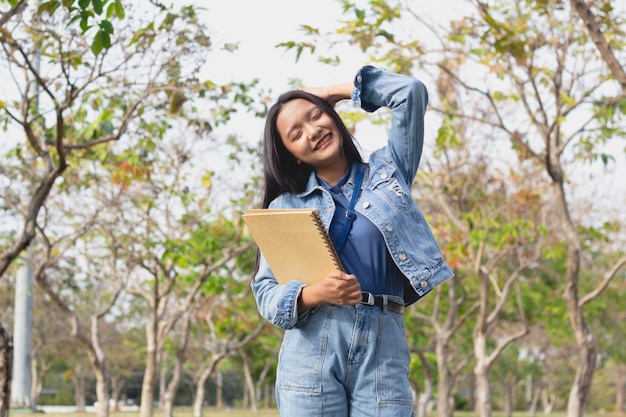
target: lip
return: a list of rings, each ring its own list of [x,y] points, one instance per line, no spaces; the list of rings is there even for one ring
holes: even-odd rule
[[[332,139],[332,134],[328,134],[319,139],[314,148],[315,151],[322,149],[329,145]]]

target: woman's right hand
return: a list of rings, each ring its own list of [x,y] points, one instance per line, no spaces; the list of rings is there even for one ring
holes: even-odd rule
[[[340,101],[351,98],[351,94],[355,84],[351,83],[336,84],[324,87],[312,87],[302,88],[301,90],[308,92],[317,96],[323,99],[329,103],[333,107]]]
[[[356,276],[339,271],[333,271],[323,279],[316,283],[303,288],[298,303],[298,310],[301,312],[324,303],[339,305],[356,305],[362,300],[360,283],[357,282]]]

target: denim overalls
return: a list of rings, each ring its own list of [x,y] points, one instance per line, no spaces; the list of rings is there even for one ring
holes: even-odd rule
[[[283,417],[333,416],[340,417],[391,416],[396,417],[413,416],[412,397],[408,382],[409,354],[405,336],[403,315],[388,309],[359,304],[355,306],[339,306],[324,304],[301,314],[297,313],[297,300],[304,283],[292,281],[285,285],[277,284],[265,260],[262,256],[259,270],[252,283],[252,289],[261,315],[277,326],[286,330],[281,348],[277,373],[276,394],[280,412]],[[411,194],[411,185],[417,171],[423,146],[424,118],[428,97],[426,87],[419,80],[366,65],[357,73],[351,100],[365,111],[372,112],[381,107],[390,107],[393,116],[388,144],[371,155],[365,169],[365,180],[355,210],[370,220],[380,231],[394,261],[407,280],[404,301],[406,305],[412,304],[436,286],[453,275],[446,263],[429,227]],[[316,207],[328,230],[335,208],[332,196],[318,184],[314,171],[310,177],[305,191],[297,195],[283,194],[270,204],[270,208]],[[349,201],[354,191],[354,179],[352,175],[342,189]]]

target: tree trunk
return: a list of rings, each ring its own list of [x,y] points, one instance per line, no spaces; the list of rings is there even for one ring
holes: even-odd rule
[[[45,264],[43,263],[38,266],[35,276],[36,282],[40,287],[69,319],[72,336],[76,341],[86,352],[90,366],[96,378],[96,395],[98,405],[96,411],[97,417],[109,417],[110,384],[105,353],[101,345],[99,327],[100,320],[110,309],[120,293],[121,289],[112,297],[109,304],[102,312],[90,315],[90,338],[83,332],[78,317],[53,288],[43,272]],[[75,399],[79,411],[85,411],[85,378],[82,369],[78,368],[74,375],[75,380]]]
[[[31,385],[30,389],[31,405],[33,410],[37,409],[38,400],[40,389],[40,383],[37,368],[37,360],[34,354],[31,357]]]
[[[205,398],[205,386],[207,381],[213,372],[215,368],[217,362],[213,359],[205,368],[201,374],[198,380],[196,389],[196,393],[193,406],[193,413],[194,417],[202,417],[202,410]],[[219,404],[221,403],[220,398],[220,393],[221,373],[218,372],[218,407],[222,408]]]
[[[570,391],[567,408],[567,417],[583,417],[592,380],[596,365],[596,341],[585,320],[583,307],[579,303],[579,282],[581,251],[581,246],[576,228],[571,219],[566,199],[562,176],[552,176],[558,202],[558,212],[567,241],[568,248],[564,297],[568,310],[568,314],[578,349],[578,368]],[[561,166],[554,166],[559,162],[554,162],[547,167],[549,172],[556,170],[561,173]]]
[[[489,367],[487,355],[486,335],[475,330],[474,337],[474,349],[476,361],[474,369],[475,382],[476,386],[475,393],[475,397],[476,415],[479,417],[492,417],[491,397],[489,375]]]
[[[491,396],[489,381],[488,370],[483,367],[477,365],[474,369],[474,373],[476,377],[476,389],[475,393],[476,407],[476,415],[479,417],[492,417]]]
[[[80,365],[76,365],[74,369],[74,373],[72,377],[72,381],[74,389],[74,399],[76,407],[78,412],[85,412],[86,407],[85,392],[85,378],[84,374]]]
[[[616,374],[616,393],[615,412],[620,413],[626,411],[624,407],[625,403],[626,382],[626,378],[624,366],[618,366]]]
[[[157,356],[157,331],[154,317],[153,319],[146,327],[147,344],[146,361],[146,365],[142,384],[140,410],[140,417],[153,417],[153,412],[154,390],[158,363]]]
[[[205,394],[205,389],[204,384],[205,386],[206,379],[198,382],[196,389],[196,392],[193,404],[193,417],[202,417],[202,413]]]
[[[264,402],[264,408],[269,409],[270,407],[270,393],[268,388],[268,384],[265,383],[267,377],[270,371],[275,360],[276,356],[272,355],[272,359],[267,359],[263,368],[260,373],[256,383],[257,401],[260,402],[262,398]]]
[[[587,329],[582,332],[586,334],[585,341],[579,341],[579,365],[570,392],[568,401],[567,412],[568,417],[583,417],[591,384],[595,370],[596,362],[596,355],[595,340],[592,334]]]
[[[533,396],[531,401],[530,404],[528,413],[530,417],[535,417],[537,413],[537,407],[538,401],[541,395],[541,387],[539,386],[533,390]]]
[[[249,358],[241,351],[240,351],[243,361],[243,369],[244,373],[246,390],[243,392],[247,392],[251,410],[253,413],[257,414],[259,410],[255,393],[254,384],[250,370],[249,363]]]
[[[39,360],[35,357],[38,355],[33,355],[31,361],[31,401],[32,409],[36,410],[43,387],[44,382],[47,374],[56,362],[53,361],[48,362],[43,360]]]
[[[107,373],[106,368],[102,366],[97,366],[99,367],[94,367],[94,371],[96,378],[96,393],[98,404],[96,411],[96,415],[99,417],[109,417],[109,402],[110,398],[109,391],[109,385]]]
[[[88,355],[96,378],[96,394],[98,402],[98,406],[96,412],[97,417],[109,417],[110,384],[105,354],[100,344],[99,323],[99,317],[95,315],[91,317],[91,346],[87,346]]]
[[[11,385],[13,361],[13,349],[12,338],[8,331],[4,327],[0,320],[0,417],[8,417],[9,413],[11,397]]]
[[[166,386],[167,376],[169,372],[169,367],[167,361],[168,360],[167,356],[168,356],[167,352],[160,352],[159,358],[157,362],[160,364],[158,398],[158,408],[162,410],[164,409],[164,395],[166,391]]]
[[[424,385],[424,390],[418,396],[417,417],[427,417],[428,411],[428,406],[434,394],[434,384],[432,378],[426,378]]]
[[[126,383],[126,378],[115,376],[111,376],[110,379],[111,393],[111,397],[114,401],[113,400],[114,406],[114,411],[120,411],[120,394]]]
[[[542,383],[542,389],[541,394],[542,406],[544,414],[550,414],[554,406],[553,390],[550,382]]]
[[[244,384],[243,391],[242,406],[244,409],[249,407],[250,401],[249,388],[247,384],[245,382]]]
[[[517,383],[514,377],[512,377],[504,381],[503,387],[504,393],[503,392],[504,412],[506,417],[512,417],[515,406],[515,390]]]
[[[218,409],[223,409],[224,407],[223,394],[223,375],[221,371],[216,372],[216,405]]]
[[[476,410],[476,379],[474,375],[473,375],[469,377],[469,409],[474,410]]]
[[[450,403],[452,384],[449,369],[449,348],[447,340],[437,336],[436,345],[436,354],[438,374],[437,410],[438,417],[452,417],[453,413],[453,408]]]
[[[270,409],[271,407],[271,398],[272,394],[271,385],[268,383],[264,383],[264,408],[266,409]]]
[[[160,398],[160,405],[163,412],[163,417],[173,417],[174,413],[174,407],[175,395],[180,379],[180,371],[177,372],[175,369],[171,379],[165,390],[161,393]]]
[[[173,417],[174,411],[175,396],[179,386],[181,378],[184,359],[189,336],[189,330],[191,315],[186,315],[183,321],[182,326],[180,343],[174,359],[174,366],[171,379],[167,387],[162,393],[162,401],[163,415],[166,417]]]
[[[491,417],[492,415],[489,373],[490,364],[487,349],[487,339],[489,307],[489,282],[488,277],[481,273],[480,278],[479,305],[480,305],[479,312],[473,332],[474,355],[476,362],[474,367],[475,385],[475,409],[478,417]]]

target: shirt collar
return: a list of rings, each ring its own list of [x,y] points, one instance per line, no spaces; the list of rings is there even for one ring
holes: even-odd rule
[[[347,182],[350,177],[352,170],[352,165],[350,165],[348,169],[342,178],[340,178],[338,182],[333,186],[329,184],[322,178],[316,173],[317,180],[320,185],[324,188],[328,190],[333,193],[341,193],[341,187]]]

